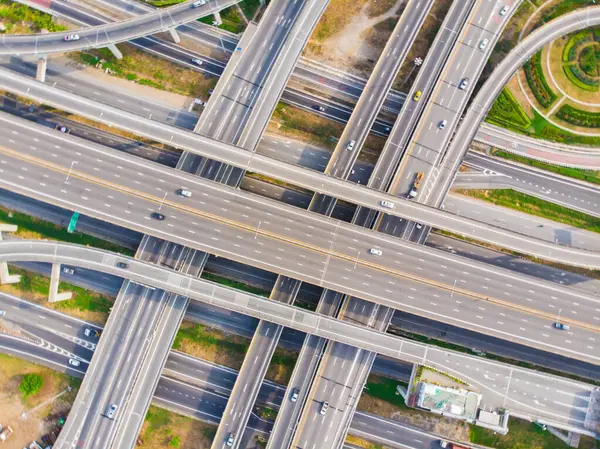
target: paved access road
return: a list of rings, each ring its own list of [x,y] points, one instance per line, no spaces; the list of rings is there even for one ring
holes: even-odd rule
[[[509,408],[514,415],[530,419],[536,419],[561,428],[573,428],[586,433],[583,425],[592,386],[462,354],[421,344],[375,331],[267,299],[239,292],[134,259],[122,258],[106,252],[81,246],[39,241],[0,241],[0,259],[7,261],[30,261],[68,263],[113,274],[119,274],[137,282],[180,295],[253,316],[333,340],[414,363],[426,364],[463,379],[480,390],[485,396],[484,406]],[[115,266],[118,260],[126,260],[130,268],[124,270]]]
[[[24,35],[9,35],[3,34],[0,43],[0,54],[15,55],[25,55],[29,54],[42,55],[59,52],[67,52],[93,48],[103,47],[174,28],[183,23],[195,20],[201,17],[210,15],[238,2],[240,0],[207,0],[205,5],[194,7],[191,0],[181,4],[172,6],[166,9],[160,9],[142,16],[116,23],[85,28],[76,32],[71,31],[42,34]],[[77,34],[80,39],[66,41],[65,36]]]
[[[0,84],[4,89],[93,119],[204,156],[313,190],[317,189],[322,193],[388,214],[474,238],[506,248],[512,249],[546,259],[578,266],[593,267],[600,266],[600,256],[589,252],[565,248],[522,236],[463,218],[432,208],[359,186],[352,183],[268,158],[233,146],[207,139],[192,133],[159,124],[132,114],[90,101],[31,80],[24,79],[6,70],[0,70]],[[384,199],[396,204],[396,209],[387,209],[380,204]]]
[[[570,226],[515,210],[495,205],[490,202],[473,198],[465,195],[450,193],[444,201],[445,210],[456,213],[458,215],[465,216],[514,231],[523,233],[534,237],[561,245],[580,248],[585,248],[595,251],[600,251],[600,237],[597,233]]]

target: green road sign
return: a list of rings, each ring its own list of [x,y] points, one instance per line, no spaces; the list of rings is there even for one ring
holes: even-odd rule
[[[79,213],[78,212],[74,212],[72,216],[69,223],[67,230],[69,233],[73,233],[76,227],[77,222],[79,217]]]

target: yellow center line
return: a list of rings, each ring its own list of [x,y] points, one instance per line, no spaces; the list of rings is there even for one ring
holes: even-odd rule
[[[0,146],[0,152],[17,159],[24,161],[64,174],[69,174],[70,178],[75,178],[130,195],[153,203],[158,204],[237,229],[301,248],[323,255],[330,255],[342,261],[362,266],[385,274],[389,274],[397,277],[473,299],[538,316],[556,322],[556,315],[489,296],[458,287],[390,268],[364,260],[358,260],[353,256],[326,249],[312,244],[287,237],[270,231],[222,217],[213,214],[159,198],[155,196],[116,184],[55,163]],[[561,318],[561,322],[570,324],[600,333],[600,327],[567,318]]]

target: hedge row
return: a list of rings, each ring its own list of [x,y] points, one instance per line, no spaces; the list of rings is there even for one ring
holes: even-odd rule
[[[533,56],[530,60],[525,63],[524,68],[528,84],[539,104],[546,108],[550,107],[557,98],[556,94],[552,91],[547,82],[542,69],[542,55],[541,50]]]
[[[511,129],[515,127],[524,130],[528,129],[531,125],[531,121],[525,112],[509,90],[505,88],[503,90],[496,99],[488,115],[486,121]]]
[[[568,41],[563,50],[562,57],[563,62],[575,62],[576,60],[577,52],[580,46],[585,43],[592,41],[592,37],[589,30],[584,30],[576,33],[570,37]]]
[[[593,44],[583,48],[579,54],[579,58],[578,63],[580,69],[587,75],[591,77],[598,77],[598,52],[597,44]]]
[[[599,88],[599,81],[588,76],[580,70],[576,64],[571,64],[569,65],[563,65],[563,70],[568,79],[575,85],[581,89],[593,92],[597,92]]]
[[[600,128],[600,113],[596,113],[582,110],[573,107],[569,105],[563,105],[557,113],[557,117],[569,123],[580,126],[591,128]]]

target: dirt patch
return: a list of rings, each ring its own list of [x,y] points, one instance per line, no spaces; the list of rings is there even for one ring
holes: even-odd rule
[[[386,43],[401,12],[401,7],[405,4],[405,0],[381,0],[382,5],[372,3],[365,0],[332,0],[312,35],[304,52],[306,56],[353,73],[365,76],[369,75]],[[374,11],[385,11],[377,15],[373,16]]]
[[[163,449],[168,447],[172,447],[182,449],[210,449],[216,430],[216,426],[203,423],[197,420],[184,416],[153,406],[151,406],[148,411],[137,442],[136,448],[143,449]]]
[[[521,76],[522,72],[520,68],[516,75],[513,76],[509,81],[506,86],[513,96],[529,117],[533,117],[534,113],[534,110],[521,89],[518,81],[517,76]],[[524,75],[522,75],[522,79],[524,79]]]
[[[387,449],[389,446],[384,446],[378,445],[366,440],[349,434],[346,438],[345,442],[354,447],[358,447],[366,449]]]
[[[367,394],[362,394],[358,406],[358,410],[379,415],[383,417],[392,419],[445,437],[462,441],[469,441],[468,426],[464,422],[442,417],[413,409],[402,409],[383,400],[371,397]]]
[[[368,16],[372,18],[376,17],[389,11],[397,4],[397,0],[372,0],[368,2],[365,11]]]
[[[66,375],[38,365],[4,354],[0,354],[0,383],[1,387],[0,396],[1,422],[3,426],[10,426],[14,432],[6,442],[8,448],[18,448],[26,446],[33,440],[40,441],[40,437],[55,429],[60,415],[66,416],[75,397],[79,381]],[[39,393],[24,398],[18,387],[24,374],[37,373],[43,378],[43,385]],[[67,388],[69,386],[73,387],[72,391],[65,394],[59,398],[35,411],[29,413],[26,420],[22,419],[21,412],[29,411],[34,407],[45,402]]]

